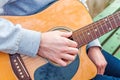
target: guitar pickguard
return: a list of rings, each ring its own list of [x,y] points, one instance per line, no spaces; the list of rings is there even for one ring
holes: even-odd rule
[[[80,63],[79,60],[80,62],[78,55],[76,58],[72,63],[65,67],[62,67],[56,66],[50,63],[48,63],[42,66],[35,71],[34,78],[36,80],[71,80],[73,76],[74,76],[77,71],[80,64],[78,63]]]

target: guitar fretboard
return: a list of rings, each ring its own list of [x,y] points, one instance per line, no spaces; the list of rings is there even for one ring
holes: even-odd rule
[[[88,25],[73,32],[72,39],[77,42],[79,46],[77,47],[80,47],[97,38],[110,31],[120,26],[120,11],[116,13],[108,16],[100,20]]]

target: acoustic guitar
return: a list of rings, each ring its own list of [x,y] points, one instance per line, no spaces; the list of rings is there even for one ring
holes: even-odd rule
[[[72,40],[76,41],[79,45],[78,47],[79,49],[78,55],[75,60],[65,67],[62,67],[56,66],[52,64],[47,60],[39,56],[33,57],[31,57],[23,55],[15,54],[11,55],[4,53],[1,52],[0,55],[0,80],[89,80],[93,78],[96,75],[97,71],[96,67],[88,57],[86,53],[86,44],[93,40],[114,29],[120,26],[120,12],[118,12],[107,17],[96,22],[92,23],[92,20],[88,12],[84,6],[78,1],[80,0],[58,0],[48,7],[42,11],[33,15],[25,16],[0,16],[0,18],[4,18],[9,20],[15,24],[21,24],[24,28],[32,30],[34,30],[42,32],[57,30],[68,31],[73,31],[73,35],[71,37]],[[29,44],[25,46],[29,46]]]

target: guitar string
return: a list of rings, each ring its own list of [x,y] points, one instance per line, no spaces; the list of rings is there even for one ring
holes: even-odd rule
[[[96,24],[95,23],[93,23],[85,27],[86,27],[78,30],[79,32],[82,32],[83,35],[83,38],[82,39],[85,39],[85,42],[86,42],[86,38],[85,38],[85,35],[83,34],[91,30],[90,29],[92,28],[93,29],[92,31],[93,31],[96,36],[94,36],[95,38],[98,37],[99,35],[98,36],[96,32],[98,32],[99,31],[99,33],[100,33],[100,31],[99,28],[97,26],[93,26],[93,25],[101,24],[101,26],[104,33],[103,34],[106,32],[104,29],[103,26],[104,25],[107,26],[106,22],[109,22],[110,24],[113,24],[111,23],[111,20],[113,20],[115,24],[117,26],[117,24],[113,15],[111,15],[105,18],[100,20],[100,21],[96,22]],[[109,29],[111,29],[111,28],[108,29],[106,26],[106,29],[108,33]],[[89,26],[91,26],[92,25],[92,27],[90,27],[90,29],[89,29]],[[116,13],[115,15],[119,14],[119,13]],[[115,27],[111,25],[111,27]],[[91,35],[91,34],[87,33],[88,34]],[[103,24],[101,24],[102,22]],[[113,18],[111,19],[111,18]],[[89,36],[87,35],[89,37]],[[110,19],[110,20],[109,20]],[[104,21],[104,22],[103,21]],[[93,28],[94,28],[94,29]],[[100,34],[101,35],[101,34]]]

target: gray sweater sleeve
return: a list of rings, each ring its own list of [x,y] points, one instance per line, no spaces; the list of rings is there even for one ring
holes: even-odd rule
[[[87,48],[87,51],[90,47],[97,46],[101,48],[101,45],[98,39],[96,39],[94,40],[87,44],[86,50]]]
[[[0,51],[3,52],[7,53],[12,54],[18,53],[30,56],[35,56],[37,53],[40,43],[40,39],[41,33],[39,32],[34,31],[25,29],[22,28],[20,24],[17,24],[15,25],[9,21],[4,19],[0,18]],[[11,4],[11,3],[15,3],[14,2],[19,0],[0,0],[0,14],[2,14],[6,15],[4,14],[8,12],[5,12],[5,8],[4,7]],[[16,7],[15,5],[15,7],[19,9],[19,7]],[[12,7],[9,8],[13,9]],[[19,16],[19,11],[18,14]],[[8,8],[7,10],[9,10]],[[16,11],[15,9],[14,11]]]
[[[17,24],[15,25],[9,21],[4,19],[0,18],[0,51],[12,54],[18,53],[30,56],[35,56],[37,53],[39,48],[40,42],[40,34],[41,36],[40,32],[33,31],[31,30],[23,29],[20,24]]]
[[[7,20],[1,18],[0,21],[0,51],[12,54],[18,53],[31,56],[35,56],[36,55],[39,48],[40,43],[40,39],[41,33],[39,32],[34,31],[25,29],[19,24],[14,25],[14,24]],[[42,10],[48,6],[56,0],[28,0],[30,1],[26,0],[0,0],[0,14],[3,15],[30,15],[37,12]]]

